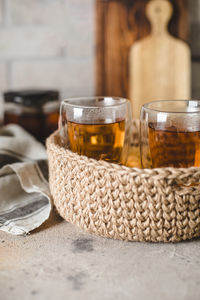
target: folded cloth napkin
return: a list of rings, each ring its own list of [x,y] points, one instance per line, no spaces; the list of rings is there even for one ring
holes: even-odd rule
[[[51,209],[51,200],[48,183],[48,176],[47,157],[45,148],[42,144],[38,142],[22,128],[16,125],[9,125],[0,128],[0,230],[17,235],[27,234],[32,230],[40,226],[44,221],[48,219]]]

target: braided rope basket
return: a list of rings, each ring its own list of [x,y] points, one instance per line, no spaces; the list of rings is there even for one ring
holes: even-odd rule
[[[104,237],[133,241],[174,242],[189,239],[200,236],[200,168],[170,168],[146,169],[132,168],[109,163],[104,161],[99,161],[82,156],[65,149],[61,146],[58,134],[56,132],[47,139],[47,148],[49,163],[49,180],[51,193],[58,212],[64,219],[88,231]]]

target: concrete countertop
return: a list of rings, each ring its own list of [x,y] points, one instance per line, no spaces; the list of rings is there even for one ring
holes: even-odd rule
[[[53,300],[68,299],[84,299],[89,300],[116,299],[163,300],[167,299],[174,300],[193,300],[200,299],[200,239],[174,244],[163,244],[126,242],[102,238],[89,234],[62,220],[54,213],[51,217],[41,228],[26,236],[13,236],[0,231],[0,300],[21,299],[43,299]]]

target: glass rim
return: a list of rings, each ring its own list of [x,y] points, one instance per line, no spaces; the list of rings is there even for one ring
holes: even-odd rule
[[[160,113],[173,114],[199,114],[200,112],[200,106],[198,111],[173,111],[165,110],[161,108],[162,109],[150,108],[149,106],[155,103],[161,103],[172,102],[170,103],[179,102],[187,103],[190,102],[198,102],[200,104],[200,99],[176,99],[174,100],[157,100],[146,103],[143,105],[142,106],[141,110],[143,109],[148,110],[152,112]],[[193,106],[194,109],[197,106]]]
[[[61,107],[64,103],[64,105],[76,108],[86,108],[84,109],[90,108],[94,109],[105,108],[117,107],[121,106],[130,102],[130,100],[126,98],[122,97],[108,96],[91,96],[87,97],[72,97],[64,99],[61,102]],[[101,105],[89,105],[77,104],[76,102],[80,101],[87,101],[105,99],[105,98],[115,100],[117,102],[113,104]],[[74,103],[71,103],[67,101],[75,102]],[[119,101],[119,100],[121,101],[117,103],[118,100]]]

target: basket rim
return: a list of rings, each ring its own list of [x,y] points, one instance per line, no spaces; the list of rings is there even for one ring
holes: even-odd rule
[[[56,149],[62,157],[69,157],[69,155],[72,160],[77,160],[79,159],[80,164],[85,164],[89,163],[89,164],[98,166],[98,168],[102,170],[104,169],[110,172],[120,172],[122,176],[122,174],[130,174],[135,175],[135,172],[137,175],[142,174],[140,175],[154,176],[158,175],[160,179],[163,177],[170,176],[170,174],[173,174],[173,178],[176,174],[176,176],[183,175],[184,173],[184,176],[189,176],[200,173],[200,167],[178,168],[169,167],[159,168],[144,168],[130,167],[109,162],[101,160],[97,160],[92,158],[88,158],[87,156],[77,154],[77,153],[73,152],[69,149],[67,149],[60,145],[59,140],[59,131],[57,130],[49,136],[46,141],[46,143],[47,151],[49,147],[50,148],[55,147]]]

